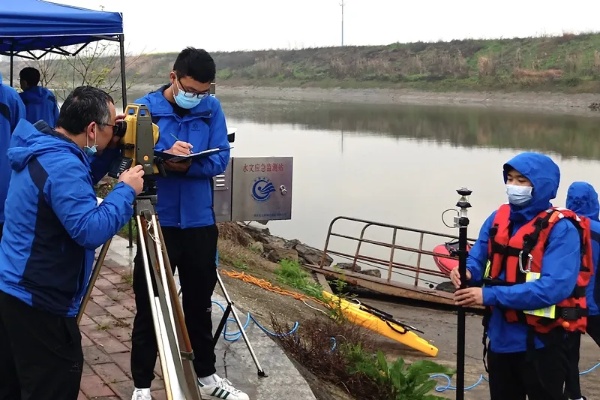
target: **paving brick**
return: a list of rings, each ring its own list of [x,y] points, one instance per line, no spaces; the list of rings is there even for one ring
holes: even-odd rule
[[[133,298],[130,294],[125,291],[119,290],[115,287],[107,289],[105,289],[104,292],[107,296],[116,301],[119,302],[123,300]]]
[[[113,336],[122,341],[131,341],[132,326],[128,324],[117,322],[117,325],[113,326],[106,331],[109,333]]]
[[[90,375],[82,377],[80,389],[85,395],[91,398],[105,396],[114,396],[115,392],[97,375]]]
[[[81,342],[82,347],[85,347],[94,345],[93,341],[83,332],[81,332],[82,339]]]
[[[94,324],[96,323],[88,316],[84,313],[81,318],[79,325],[80,327],[83,326]]]
[[[106,308],[108,306],[113,306],[117,303],[115,301],[102,292],[98,294],[92,295],[91,298],[94,302],[102,307]]]
[[[120,304],[116,304],[111,306],[105,307],[106,311],[107,311],[113,316],[117,319],[134,317],[134,315],[131,311]]]
[[[124,282],[124,276],[120,274],[113,272],[112,273],[108,273],[102,274],[102,277],[107,280],[114,284],[119,284]]]
[[[109,336],[96,339],[93,341],[107,353],[110,354],[115,353],[128,352],[129,348],[127,347],[112,335],[108,334]]]
[[[112,362],[111,357],[105,352],[101,348],[94,346],[84,347],[83,350],[84,358],[90,365],[103,363]]]
[[[134,387],[133,381],[129,380],[120,382],[112,383],[108,383],[109,386],[117,396],[122,399],[127,400],[131,399],[132,394]]]
[[[93,301],[91,299],[86,305],[85,309],[85,313],[88,317],[92,317],[96,316],[105,315],[106,313],[105,309],[100,306]]]
[[[105,289],[111,289],[116,288],[114,284],[108,280],[102,277],[102,276],[103,275],[99,276],[95,283],[95,287],[99,289],[105,293]]]
[[[106,383],[114,383],[126,381],[130,380],[129,376],[115,363],[113,361],[112,363],[98,364],[91,366],[92,370]]]

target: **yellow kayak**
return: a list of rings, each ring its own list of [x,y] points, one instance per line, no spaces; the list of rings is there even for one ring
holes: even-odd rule
[[[323,291],[324,298],[329,301],[332,307],[339,307],[348,320],[356,324],[380,334],[433,357],[437,356],[438,349],[412,331],[416,329],[394,320],[392,316],[386,313],[364,304],[353,303],[343,299],[328,292]]]

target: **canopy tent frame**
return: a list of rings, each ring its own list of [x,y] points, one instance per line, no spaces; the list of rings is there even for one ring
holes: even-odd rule
[[[10,58],[10,85],[14,87],[14,58],[18,57],[33,60],[39,60],[50,54],[55,54],[65,56],[76,56],[90,44],[99,41],[105,40],[119,43],[119,48],[121,87],[121,92],[124,110],[127,104],[125,64],[125,51],[122,14],[119,21],[120,29],[108,28],[106,33],[98,32],[97,24],[91,21],[79,28],[81,32],[71,35],[62,31],[64,26],[57,25],[51,16],[46,17],[54,26],[46,33],[29,32],[9,33],[3,32],[3,27],[0,27],[0,43],[4,47],[0,49],[0,54]],[[16,18],[13,10],[8,9],[10,21],[32,17],[26,14],[33,9],[32,4],[39,3],[42,7],[51,7],[66,13],[83,11],[99,17],[106,15],[107,20],[115,18],[115,13],[78,8],[51,2],[36,0],[24,1],[23,12],[19,12]],[[42,38],[50,39],[40,42],[38,46],[35,42]],[[3,8],[0,2],[0,14],[2,14]],[[69,45],[75,48],[72,50],[68,49]],[[40,54],[35,54],[34,51],[40,51]],[[77,36],[81,36],[81,40],[77,40]],[[38,13],[35,18],[41,18]],[[22,29],[21,26],[14,29]],[[64,22],[65,26],[69,22]]]

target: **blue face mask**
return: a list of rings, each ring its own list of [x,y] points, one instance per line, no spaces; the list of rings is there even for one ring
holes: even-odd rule
[[[83,150],[86,155],[90,158],[96,155],[97,151],[97,147],[96,140],[94,140],[94,146],[93,144],[90,148],[89,143],[89,137],[87,137],[86,140],[86,146],[84,146]]]
[[[533,188],[530,186],[523,186],[506,184],[506,192],[508,196],[508,200],[510,204],[518,206],[523,206],[527,204],[531,201],[532,197],[532,192]]]
[[[178,89],[178,93],[174,97],[176,104],[180,107],[186,109],[191,109],[198,105],[205,96],[198,96],[192,93],[188,93],[183,90],[176,81]]]

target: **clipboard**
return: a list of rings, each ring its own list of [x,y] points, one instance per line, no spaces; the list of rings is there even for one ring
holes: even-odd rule
[[[200,152],[194,153],[187,155],[175,155],[168,153],[160,151],[154,151],[154,156],[160,158],[165,161],[180,162],[185,161],[189,159],[198,159],[208,157],[208,156],[232,149],[234,147],[229,147],[227,148],[218,148],[208,149]]]

